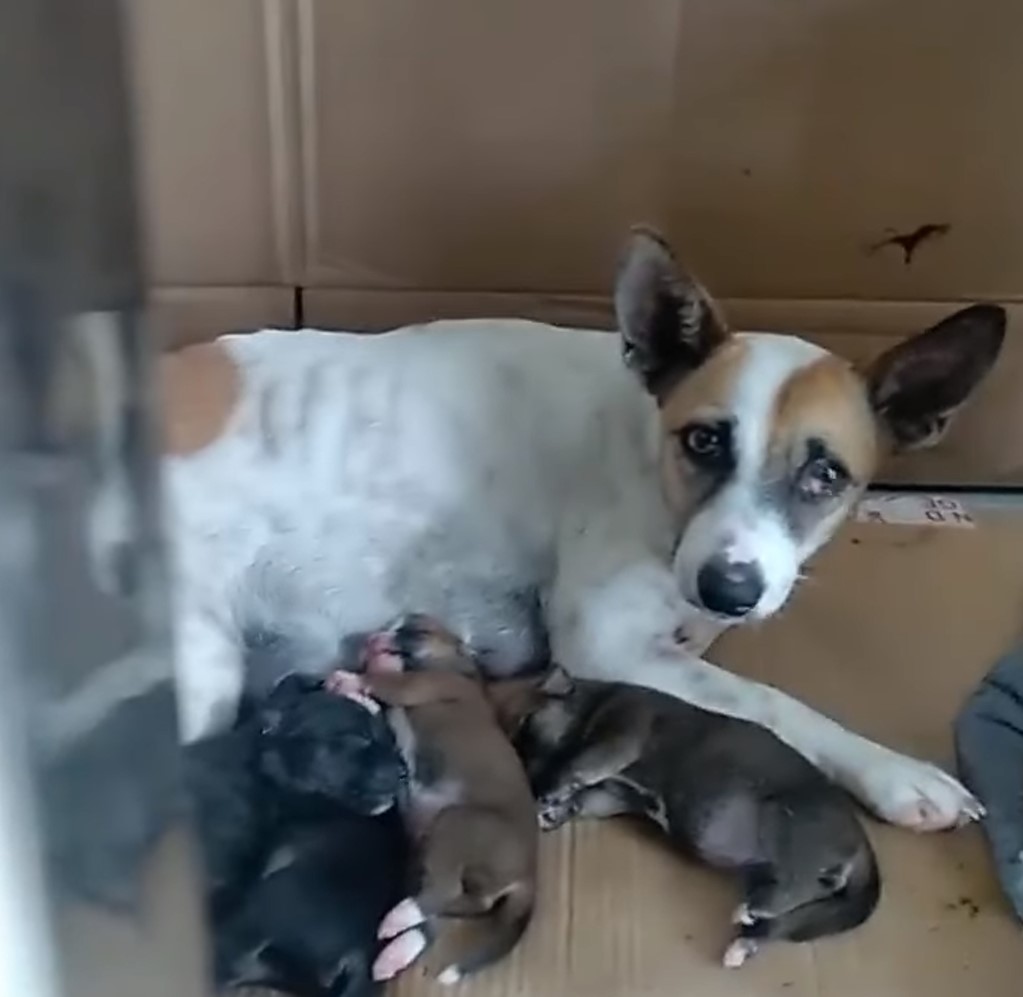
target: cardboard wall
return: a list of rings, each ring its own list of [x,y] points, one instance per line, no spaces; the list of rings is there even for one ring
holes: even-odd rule
[[[170,340],[198,339],[229,327],[295,318],[293,288],[301,288],[306,323],[379,329],[401,319],[498,311],[568,321],[606,316],[606,297],[622,233],[636,219],[658,223],[741,324],[807,330],[859,355],[962,302],[985,298],[1010,303],[1023,299],[1023,143],[1014,124],[1023,71],[1016,42],[1023,34],[1023,5],[1007,0],[971,5],[949,0],[634,0],[627,4],[594,4],[586,0],[525,0],[495,7],[462,0],[427,6],[412,0],[222,0],[211,6],[199,0],[135,0],[133,12],[144,199],[156,300]],[[965,432],[936,456],[908,465],[902,476],[974,483],[1023,483],[1023,433],[1016,400],[1023,364],[1014,348]],[[920,243],[907,264],[902,248],[885,239],[933,225],[942,233]]]

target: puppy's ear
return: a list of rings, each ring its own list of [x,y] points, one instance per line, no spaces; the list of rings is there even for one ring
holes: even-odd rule
[[[734,795],[718,802],[703,816],[698,829],[697,849],[701,857],[710,864],[729,866],[747,865],[761,860],[759,839],[760,819],[756,802],[744,795]]]
[[[1001,350],[1006,328],[1006,311],[996,305],[978,304],[958,311],[924,332],[904,341],[885,353],[872,364],[867,376],[871,404],[898,450],[924,448],[939,441],[958,409],[965,403],[993,366]]]
[[[574,691],[575,685],[570,675],[560,666],[554,665],[539,687],[541,692],[554,698],[563,698],[569,696]]]
[[[837,893],[847,888],[854,870],[854,861],[836,863],[820,873],[818,879],[820,885],[831,893]]]
[[[695,280],[680,270],[667,243],[653,230],[643,227],[634,228],[619,265],[614,294],[617,321],[623,341],[623,353],[626,364],[635,371],[651,394],[659,396],[679,378],[700,365],[727,336],[726,328],[711,299]]]

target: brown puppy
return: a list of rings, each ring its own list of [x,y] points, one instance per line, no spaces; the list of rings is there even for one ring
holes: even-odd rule
[[[572,679],[557,669],[544,681],[513,680],[490,685],[490,695],[527,764],[537,797],[542,826],[553,828],[576,816],[640,815],[660,826],[674,846],[712,866],[739,872],[745,899],[735,913],[736,936],[724,955],[725,966],[738,966],[755,953],[761,940],[804,941],[856,927],[874,911],[881,886],[875,858],[849,798],[792,748],[758,725],[701,710],[674,698],[638,687]]]
[[[477,930],[438,978],[450,984],[502,957],[515,946],[528,925],[534,906],[538,834],[535,804],[522,764],[501,728],[476,671],[474,659],[455,637],[427,618],[415,615],[368,639],[365,654],[366,674],[336,673],[329,681],[336,691],[347,693],[364,691],[390,708],[389,715],[409,771],[410,789],[406,812],[421,862],[422,878],[417,895],[402,902],[382,921],[380,938],[393,940],[379,955],[374,971],[377,979],[389,979],[412,961],[427,944],[423,930],[436,917],[478,917]]]

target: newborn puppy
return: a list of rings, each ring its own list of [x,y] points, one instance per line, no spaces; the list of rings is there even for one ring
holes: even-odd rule
[[[363,814],[380,813],[393,805],[404,783],[404,768],[390,727],[376,706],[334,696],[323,689],[321,680],[292,674],[284,678],[259,704],[247,702],[233,730],[185,746],[186,777],[191,794],[211,908],[219,912],[254,875],[282,821],[336,814],[338,810]]]
[[[325,688],[321,679],[295,674],[282,678],[258,710],[255,719],[259,729],[257,770],[265,785],[270,788],[274,806],[290,820],[300,817],[333,816],[340,807],[346,812],[368,815],[379,814],[393,806],[405,783],[405,769],[390,725],[377,704],[364,696],[339,697]]]
[[[419,893],[397,905],[380,924],[380,937],[391,941],[375,962],[374,976],[388,980],[414,960],[426,945],[425,929],[435,917],[474,917],[476,930],[438,977],[449,984],[496,961],[512,949],[529,925],[535,898],[537,835],[535,804],[521,763],[501,729],[468,652],[454,636],[423,616],[409,618],[367,641],[365,676],[339,672],[329,681],[337,691],[364,690],[391,708],[388,712],[409,769],[410,788],[406,814],[421,865]]]
[[[216,977],[223,987],[267,986],[301,997],[369,997],[379,989],[371,975],[371,965],[378,947],[377,928],[382,918],[404,896],[407,847],[404,829],[395,808],[377,817],[349,814],[285,828],[256,880],[233,915],[219,925],[214,936]]]
[[[699,709],[660,693],[628,685],[573,680],[558,669],[544,683],[519,680],[492,684],[489,691],[508,729],[512,729],[537,793],[542,826],[553,828],[575,816],[639,815],[658,824],[674,845],[710,865],[739,873],[744,899],[733,918],[738,934],[723,956],[725,966],[738,966],[756,952],[759,941],[804,941],[856,927],[871,914],[879,900],[880,884],[875,856],[850,800],[803,757],[761,726]]]
[[[260,703],[250,708],[232,731],[187,747],[189,772],[196,806],[197,825],[209,883],[217,983],[221,986],[268,985],[305,997],[369,994],[374,989],[368,969],[377,949],[376,930],[381,918],[406,891],[407,849],[394,804],[403,788],[406,770],[390,728],[377,704],[328,694],[317,679],[289,675]]]

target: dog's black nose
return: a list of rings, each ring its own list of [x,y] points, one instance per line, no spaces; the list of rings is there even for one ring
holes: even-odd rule
[[[732,562],[720,556],[708,560],[700,570],[697,577],[697,589],[700,600],[704,607],[712,612],[731,617],[741,617],[753,610],[763,593],[765,586],[763,577],[758,565],[752,562]]]

